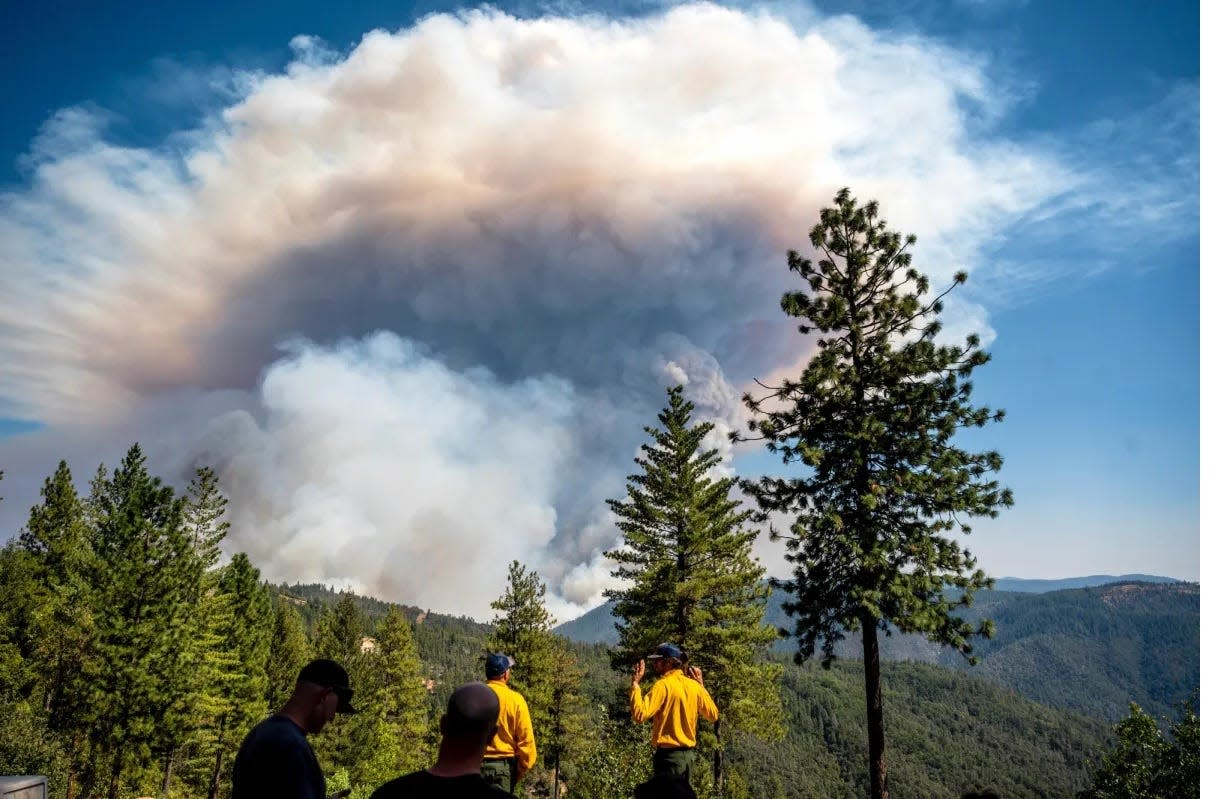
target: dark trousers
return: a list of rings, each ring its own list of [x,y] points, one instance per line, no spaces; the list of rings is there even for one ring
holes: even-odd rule
[[[680,777],[690,780],[692,767],[696,751],[692,748],[656,748],[653,754],[653,772],[655,776]]]
[[[484,759],[480,769],[480,776],[488,783],[509,792],[513,789],[514,782],[515,758],[501,758],[499,759]]]

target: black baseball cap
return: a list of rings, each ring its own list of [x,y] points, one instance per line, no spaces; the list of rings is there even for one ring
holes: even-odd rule
[[[339,663],[330,659],[318,659],[312,661],[302,668],[298,676],[298,682],[308,682],[332,690],[339,698],[337,713],[352,714],[358,712],[351,703],[354,691],[351,686],[347,672]]]

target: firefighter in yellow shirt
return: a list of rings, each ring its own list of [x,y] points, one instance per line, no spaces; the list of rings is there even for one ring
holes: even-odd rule
[[[662,643],[647,658],[653,662],[658,679],[646,694],[642,695],[639,684],[646,671],[645,663],[642,659],[634,669],[630,692],[631,716],[637,724],[652,719],[653,768],[655,776],[690,778],[696,744],[698,716],[716,722],[718,710],[703,683],[703,675],[698,667],[684,667],[684,655],[680,648],[670,643]]]
[[[518,781],[536,762],[536,746],[528,706],[523,696],[508,686],[510,668],[516,664],[510,656],[496,652],[487,657],[485,666],[486,684],[498,695],[500,707],[496,731],[484,754],[480,773],[486,782],[511,792]]]

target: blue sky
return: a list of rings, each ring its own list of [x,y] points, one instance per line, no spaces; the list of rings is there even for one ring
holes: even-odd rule
[[[117,3],[39,3],[22,9],[0,35],[11,67],[0,73],[0,274],[9,286],[0,354],[17,366],[0,383],[1,538],[14,534],[42,479],[65,456],[80,479],[139,438],[172,481],[208,462],[231,488],[237,541],[272,578],[346,582],[386,596],[444,607],[455,601],[414,564],[430,561],[432,573],[474,575],[472,563],[432,560],[433,541],[470,541],[490,547],[495,579],[515,556],[548,575],[562,616],[592,604],[605,579],[600,550],[612,542],[601,500],[618,492],[666,382],[683,375],[701,412],[735,426],[741,388],[799,362],[774,299],[787,284],[783,259],[839,184],[881,199],[890,225],[920,233],[917,263],[937,278],[968,267],[973,277],[946,320],[954,332],[980,331],[994,359],[976,375],[976,400],[1008,411],[1008,421],[968,442],[1001,450],[1018,506],[977,528],[969,544],[992,575],[1029,577],[1144,572],[1199,579],[1199,7],[1194,3],[980,0],[875,2],[730,6],[727,13],[620,2],[578,19],[576,4],[522,5],[432,24],[423,15],[462,7],[396,3],[178,3],[133,14]],[[722,69],[687,30],[724,44],[745,68]],[[757,450],[731,453],[741,475],[776,467]],[[386,508],[386,495],[447,497],[449,506],[423,501]]]

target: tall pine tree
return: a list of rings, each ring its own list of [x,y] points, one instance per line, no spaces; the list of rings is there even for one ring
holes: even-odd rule
[[[158,746],[163,768],[162,796],[170,794],[173,779],[183,760],[189,760],[190,779],[196,789],[210,791],[213,781],[210,777],[216,769],[215,719],[234,706],[234,696],[230,690],[239,654],[229,647],[235,640],[228,634],[234,599],[220,583],[228,572],[219,566],[220,546],[228,531],[229,524],[224,517],[227,501],[220,491],[217,478],[211,468],[198,468],[184,496],[183,533],[188,543],[193,568],[184,571],[186,601],[192,607],[185,632],[180,638],[178,657],[184,668],[176,673],[177,685],[158,730],[161,739]]]
[[[524,695],[534,726],[534,737],[542,765],[556,772],[561,759],[568,749],[567,735],[578,728],[578,718],[583,702],[576,690],[577,666],[562,652],[565,647],[551,631],[556,621],[546,609],[546,585],[541,578],[517,560],[508,566],[508,581],[501,596],[490,605],[497,612],[492,623],[494,628],[487,642],[487,651],[501,651],[517,661],[509,678],[510,686]],[[546,781],[545,773],[534,767],[525,783],[528,790],[531,784],[540,785]]]
[[[1002,464],[997,452],[969,453],[953,441],[959,431],[1003,419],[1003,413],[972,406],[970,374],[990,358],[971,334],[962,347],[937,344],[942,297],[967,278],[960,272],[946,292],[930,297],[928,280],[910,265],[914,237],[887,230],[874,201],[860,207],[844,188],[811,231],[811,244],[819,252],[816,263],[790,251],[788,267],[807,284],[807,290],[785,293],[780,304],[787,315],[803,320],[799,332],[816,336],[817,351],[799,378],[768,389],[768,395],[744,400],[755,417],[748,425],[783,462],[803,465],[806,476],[765,478],[744,485],[756,499],[766,521],[773,512],[793,518],[786,541],[793,577],[783,584],[794,596],[784,607],[795,619],[799,660],[811,657],[819,643],[827,665],[845,631],[861,632],[865,674],[870,793],[876,799],[888,797],[878,630],[916,631],[973,659],[970,637],[992,633],[987,621],[978,630],[954,611],[971,603],[974,591],[991,584],[969,551],[949,536],[955,527],[970,533],[969,517],[993,516],[1013,498],[990,477]]]
[[[370,660],[364,651],[364,640],[368,631],[368,620],[360,609],[353,592],[346,591],[321,623],[315,643],[316,657],[330,658],[341,664],[347,671],[357,704],[370,702],[372,691],[369,669]],[[349,776],[371,749],[371,729],[362,717],[338,715],[319,735],[315,747],[326,777],[339,776],[344,770]]]
[[[177,704],[193,687],[192,648],[185,643],[192,635],[202,567],[184,524],[184,503],[170,487],[148,473],[144,452],[135,443],[110,478],[95,479],[90,505],[95,525],[92,530],[94,607],[99,663],[88,694],[80,698],[94,709],[90,735],[96,751],[95,791],[116,799],[123,793],[126,773],[138,776],[152,765],[155,755],[168,756],[175,743],[168,737],[175,722]]]
[[[91,709],[79,701],[85,677],[95,665],[90,661],[95,651],[92,607],[93,599],[89,575],[93,556],[83,504],[78,496],[67,462],[61,461],[53,475],[45,480],[41,492],[42,502],[32,508],[29,519],[19,538],[20,544],[38,563],[37,578],[39,589],[37,609],[30,621],[30,636],[35,645],[32,655],[40,676],[43,708],[50,728],[63,735],[69,743],[70,757],[68,795],[72,795],[77,776],[84,766],[86,735]]]
[[[265,715],[268,684],[265,662],[273,630],[273,614],[269,594],[260,580],[260,574],[244,553],[239,553],[223,568],[217,588],[223,609],[212,625],[224,668],[218,676],[219,709],[207,728],[210,744],[206,749],[212,760],[207,792],[208,799],[216,799],[229,783],[230,768],[239,745],[249,729]]]
[[[723,754],[731,734],[752,734],[768,740],[783,737],[779,691],[780,667],[762,661],[777,632],[762,620],[770,589],[763,580],[764,570],[750,552],[757,531],[744,526],[752,513],[730,496],[735,478],[716,478],[711,474],[720,461],[718,451],[701,447],[714,426],[711,422],[691,425],[692,403],[684,399],[682,385],[668,389],[668,405],[657,417],[662,428],[645,427],[653,442],[642,446],[642,456],[635,459],[643,472],[629,476],[626,500],[608,500],[625,538],[622,546],[605,554],[619,565],[614,575],[629,582],[625,588],[605,592],[615,603],[620,648],[613,657],[619,666],[634,662],[660,642],[672,641],[689,653],[690,663],[705,670],[705,683],[723,715],[715,727],[716,742],[711,743],[715,781],[720,792],[723,784]]]
[[[428,743],[428,710],[422,663],[412,629],[401,610],[391,605],[376,631],[377,650],[372,653],[371,667],[373,692],[364,702],[364,725],[371,730],[371,747],[353,772],[355,781],[374,787],[396,777],[428,765],[431,753]]]
[[[497,613],[493,620],[493,630],[488,641],[488,651],[509,654],[516,662],[513,679],[532,709],[543,705],[550,690],[548,684],[553,657],[551,632],[554,622],[545,605],[546,586],[537,574],[515,559],[509,567],[505,592],[490,605]]]
[[[557,647],[552,667],[549,691],[536,734],[541,742],[539,749],[545,767],[550,770],[550,796],[554,799],[561,797],[561,770],[565,761],[576,758],[580,751],[579,741],[597,732],[592,726],[586,712],[586,701],[582,692],[583,675],[578,664],[576,655],[561,641]]]

